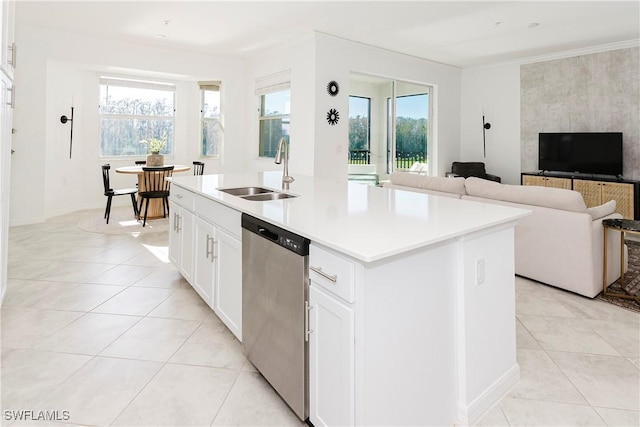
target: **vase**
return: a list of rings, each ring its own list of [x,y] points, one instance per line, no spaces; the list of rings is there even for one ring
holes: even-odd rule
[[[147,155],[146,160],[146,166],[156,167],[159,166],[163,166],[164,164],[164,157],[162,154],[156,153],[152,153]]]

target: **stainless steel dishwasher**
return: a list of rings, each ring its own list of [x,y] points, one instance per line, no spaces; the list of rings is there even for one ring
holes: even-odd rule
[[[306,306],[308,299],[308,266],[309,240],[256,218],[242,214],[242,347],[246,356],[287,403],[301,420],[308,418],[308,320]]]

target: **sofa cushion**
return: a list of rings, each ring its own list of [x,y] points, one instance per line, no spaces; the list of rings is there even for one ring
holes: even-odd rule
[[[587,209],[581,194],[576,191],[556,188],[533,186],[511,185],[503,184],[478,178],[470,177],[465,180],[465,187],[467,195],[524,204],[552,208],[575,212],[586,213]]]
[[[615,212],[616,208],[616,200],[611,200],[601,205],[593,207],[587,209],[587,213],[591,214],[592,219],[595,220],[611,214]]]
[[[437,177],[405,172],[397,172],[390,175],[390,182],[395,185],[400,186],[407,186],[427,190],[432,190],[445,193],[451,193],[459,195],[465,195],[465,179],[461,177],[450,178],[446,177]]]

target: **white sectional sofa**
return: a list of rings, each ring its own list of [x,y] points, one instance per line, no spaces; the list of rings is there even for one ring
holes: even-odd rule
[[[609,218],[622,218],[620,214],[615,213],[615,200],[596,207],[587,208],[580,193],[569,190],[532,186],[508,185],[473,177],[465,179],[460,177],[454,178],[433,177],[403,172],[391,174],[389,183],[385,183],[384,187],[421,192],[439,196],[452,197],[473,201],[520,207],[531,210],[532,214],[518,221],[515,231],[515,266],[516,274],[589,297],[595,297],[603,289],[603,242],[604,236],[602,220]],[[619,233],[609,231],[608,236],[608,253],[607,284],[613,283],[619,276],[620,254]],[[627,260],[626,245],[624,251],[626,272]]]

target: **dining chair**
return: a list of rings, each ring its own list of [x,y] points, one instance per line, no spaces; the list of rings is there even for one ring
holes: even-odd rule
[[[115,190],[110,187],[110,177],[109,179],[110,164],[103,164],[102,167],[102,174],[104,189],[104,195],[107,196],[107,204],[105,210],[104,218],[106,218],[106,223],[109,224],[110,210],[111,210],[112,198],[115,196],[130,195],[134,211],[134,214],[137,219],[138,215],[138,209],[136,204],[135,195],[138,191],[137,188],[133,188],[119,189]]]
[[[165,179],[171,177],[173,172],[174,166],[155,167],[143,167],[143,176],[144,190],[138,192],[140,203],[138,210],[141,214],[142,210],[142,204],[146,201],[145,206],[143,224],[145,228],[149,204],[150,199],[156,199],[161,198],[163,205],[163,218],[169,214],[169,207],[168,198],[170,194],[170,182]]]
[[[146,160],[137,160],[134,162],[136,166],[141,166],[146,165]],[[138,183],[136,181],[136,187],[138,187]]]
[[[194,175],[203,175],[204,167],[205,166],[204,162],[197,161],[193,161],[193,169]]]

